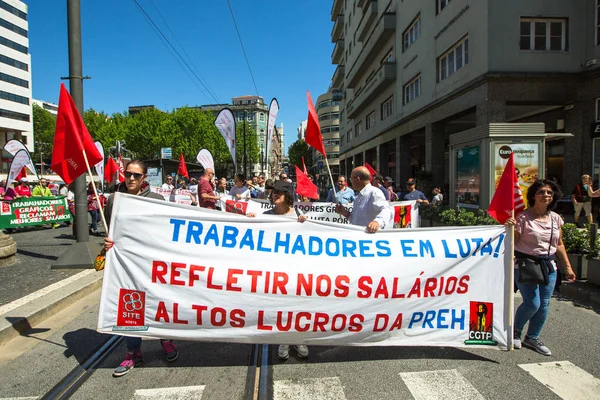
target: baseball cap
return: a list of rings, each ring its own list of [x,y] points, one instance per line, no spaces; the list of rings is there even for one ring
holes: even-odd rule
[[[414,178],[410,178],[406,181],[406,185],[414,185],[416,184],[416,180]]]
[[[384,179],[385,182],[393,183],[394,182],[392,178],[390,176],[386,176]]]
[[[282,180],[279,180],[274,183],[273,188],[274,191],[278,191],[286,193],[293,197],[294,195],[294,189],[292,184],[286,181]]]
[[[20,179],[20,182],[28,182],[28,179],[24,177]]]

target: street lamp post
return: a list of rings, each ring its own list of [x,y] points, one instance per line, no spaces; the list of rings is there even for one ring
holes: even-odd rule
[[[244,110],[244,158],[244,163],[243,167],[244,173],[244,177],[247,178],[247,158],[246,139],[246,134],[247,114],[247,110]]]
[[[261,166],[261,175],[264,175],[264,151],[265,150],[261,149],[261,156],[260,160]]]

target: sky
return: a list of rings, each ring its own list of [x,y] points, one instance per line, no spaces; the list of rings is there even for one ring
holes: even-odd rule
[[[111,114],[126,111],[131,105],[154,105],[165,112],[184,106],[232,102],[231,97],[260,94],[268,105],[273,97],[277,97],[280,107],[276,125],[284,124],[285,152],[297,138],[297,127],[307,116],[306,90],[310,91],[313,101],[328,90],[335,65],[331,65],[331,31],[333,27],[330,17],[332,2],[327,0],[229,0],[238,26],[258,91],[252,81],[226,0],[136,0],[201,79],[208,91],[179,60],[156,32],[133,0],[81,0],[83,75],[92,77],[84,82],[84,107]],[[66,0],[27,0],[33,98],[57,104],[61,77],[68,76],[68,54]]]

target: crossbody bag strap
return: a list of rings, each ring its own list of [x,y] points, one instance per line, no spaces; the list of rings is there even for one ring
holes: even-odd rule
[[[552,215],[552,213],[550,213],[551,225],[551,234],[550,239],[548,252],[548,256],[550,256],[551,244],[552,244],[553,234],[553,227],[554,223]]]

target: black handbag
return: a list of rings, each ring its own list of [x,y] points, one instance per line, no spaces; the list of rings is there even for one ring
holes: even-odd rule
[[[549,272],[545,264],[536,258],[522,257],[517,257],[517,267],[519,271],[519,278],[517,282],[527,284],[548,284],[548,276]],[[553,235],[553,220],[552,218],[551,232],[548,254],[549,256]]]

